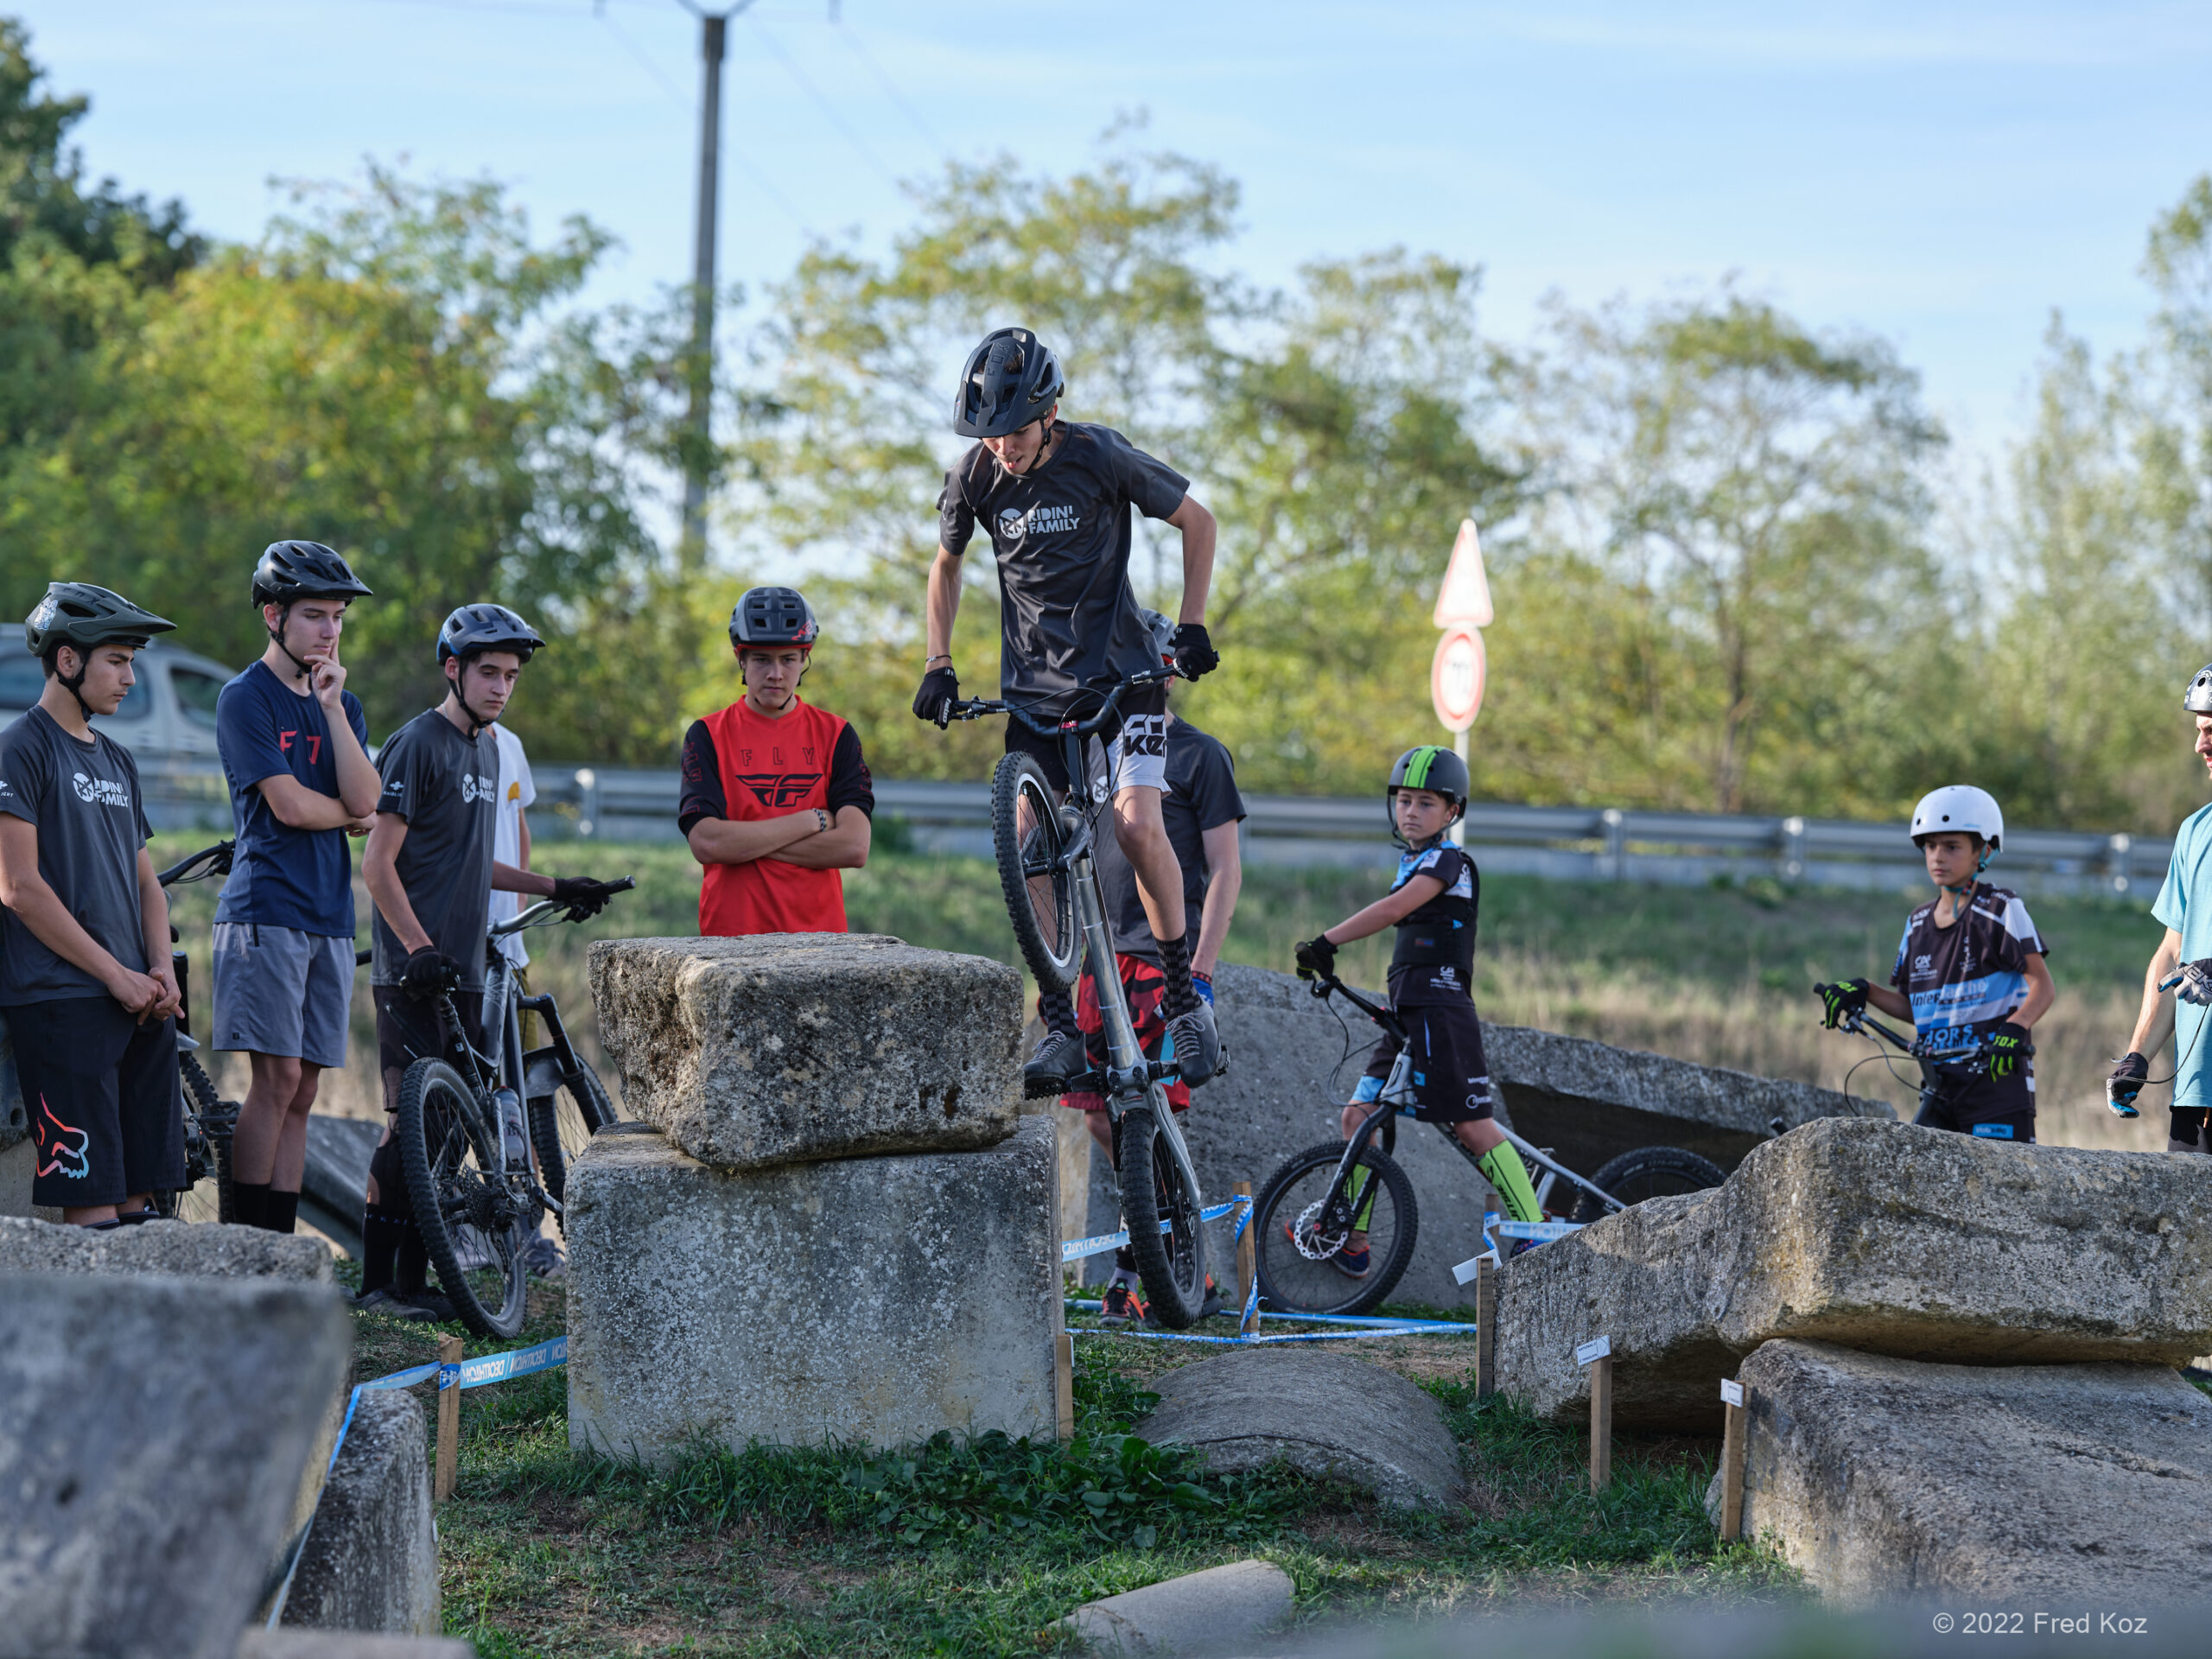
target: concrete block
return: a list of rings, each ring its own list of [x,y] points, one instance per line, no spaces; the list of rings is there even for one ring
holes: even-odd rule
[[[661,1129],[677,1148],[715,1167],[747,1171],[808,1160],[988,1147],[1010,1136],[1020,1112],[1021,978],[1012,968],[984,958],[923,950],[881,935],[805,934],[746,938],[601,941],[590,947],[590,974],[601,1040],[617,1065],[626,1112]]]
[[[1370,1491],[1387,1503],[1407,1507],[1450,1507],[1460,1502],[1464,1491],[1458,1447],[1445,1425],[1439,1401],[1399,1374],[1358,1360],[1284,1346],[1249,1349],[1177,1369],[1153,1380],[1161,1402],[1136,1431],[1152,1443],[1179,1442],[1198,1449],[1208,1467],[1220,1472],[1247,1471],[1280,1460],[1315,1477]]]
[[[147,1653],[227,1659],[283,1545],[308,1454],[345,1373],[351,1333],[336,1291],[325,1285],[159,1276],[14,1274],[0,1280],[0,1654],[67,1656]]]
[[[2212,1166],[2186,1157],[1999,1143],[1896,1122],[1821,1120],[1754,1150],[1719,1189],[1652,1200],[1509,1262],[1499,1279],[1497,1350],[1500,1387],[1560,1421],[1579,1421],[1586,1410],[1587,1376],[1572,1357],[1576,1344],[1603,1333],[1611,1338],[1616,1424],[1718,1432],[1718,1383],[1739,1357],[1774,1337],[1815,1338],[1911,1359],[1984,1364],[2109,1362],[2179,1365],[2212,1344]]]
[[[1771,1543],[1825,1595],[1845,1602],[1956,1599],[2075,1615],[2085,1608],[2137,1612],[2212,1602],[2212,1555],[2207,1555],[2204,1516],[2212,1501],[2212,1402],[2166,1367],[2121,1364],[1974,1366],[1924,1363],[1787,1338],[1766,1344],[1744,1362],[1741,1376],[1750,1395],[1744,1519],[1746,1535]]]
[[[439,1632],[440,1585],[423,1407],[408,1393],[376,1389],[360,1395],[337,1459],[322,1488],[286,1600],[283,1624],[328,1630],[434,1635]]]
[[[1131,1655],[1187,1654],[1218,1651],[1246,1642],[1281,1624],[1290,1615],[1294,1586],[1289,1575],[1273,1563],[1249,1559],[1184,1575],[1081,1605],[1062,1624],[1096,1653]]]
[[[334,1284],[330,1251],[319,1241],[304,1236],[282,1236],[241,1225],[153,1221],[104,1231],[12,1217],[0,1217],[0,1273],[145,1274],[227,1278],[270,1278],[311,1284]]]
[[[1030,1116],[1011,1138],[985,1151],[839,1160],[741,1173],[718,1170],[687,1155],[651,1128],[598,1135],[571,1169],[569,1192],[569,1425],[572,1445],[664,1459],[702,1435],[732,1446],[859,1441],[886,1446],[917,1442],[940,1430],[1050,1437],[1056,1430],[1053,1341],[1061,1326],[1053,1128],[1046,1118]]]
[[[35,1147],[13,1058],[12,1043],[4,1016],[0,1014],[0,1217],[30,1217],[32,1183],[35,1167]]]
[[[474,1659],[474,1644],[459,1639],[416,1636],[397,1636],[368,1632],[281,1628],[274,1630],[257,1629],[247,1630],[236,1649],[236,1659]]]

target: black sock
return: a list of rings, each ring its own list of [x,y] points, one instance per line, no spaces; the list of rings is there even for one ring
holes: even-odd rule
[[[234,1224],[258,1228],[265,1227],[266,1202],[270,1188],[268,1183],[248,1183],[232,1180],[232,1219]]]
[[[1126,1245],[1117,1249],[1115,1254],[1115,1266],[1117,1272],[1136,1273],[1136,1268],[1132,1250]]]
[[[389,1288],[392,1282],[397,1255],[404,1237],[412,1230],[406,1221],[372,1205],[365,1209],[363,1230],[363,1261],[362,1294]]]
[[[1162,1006],[1164,1016],[1170,1020],[1196,1010],[1201,1004],[1191,973],[1186,938],[1181,937],[1167,941],[1154,937],[1166,979]]]
[[[399,1296],[417,1294],[427,1289],[428,1255],[414,1220],[410,1217],[402,1223],[403,1233],[396,1255],[392,1289]]]
[[[1038,1001],[1039,1014],[1049,1031],[1059,1032],[1072,1036],[1080,1035],[1073,1007],[1065,992],[1040,988]]]
[[[265,1190],[263,1226],[274,1233],[290,1235],[294,1233],[300,1194],[297,1191],[287,1192],[272,1186]]]

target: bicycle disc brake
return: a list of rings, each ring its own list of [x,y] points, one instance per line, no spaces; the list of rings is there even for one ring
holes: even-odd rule
[[[1319,1262],[1327,1260],[1339,1252],[1349,1235],[1348,1230],[1331,1235],[1321,1232],[1319,1227],[1321,1214],[1326,1204],[1325,1198],[1311,1204],[1301,1212],[1293,1230],[1293,1242],[1302,1256],[1308,1260]]]

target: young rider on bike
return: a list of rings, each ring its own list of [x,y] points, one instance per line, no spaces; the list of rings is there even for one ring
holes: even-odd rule
[[[494,889],[558,899],[588,915],[605,905],[608,887],[585,878],[556,878],[497,862],[493,855],[499,755],[491,728],[506,709],[523,667],[544,643],[515,613],[499,605],[465,605],[450,614],[439,632],[436,654],[448,688],[444,700],[393,734],[378,756],[383,786],[363,862],[364,880],[375,905],[372,981],[387,1128],[372,1161],[367,1188],[360,1305],[407,1318],[451,1317],[448,1304],[426,1292],[427,1254],[417,1234],[392,1128],[404,1072],[415,1060],[446,1052],[436,995],[449,991],[467,1039],[482,1050],[481,1015],[490,893]]]
[[[1979,880],[2002,845],[2002,812],[1993,798],[1976,786],[1952,785],[1929,792],[1916,807],[1910,830],[1939,895],[1908,917],[1887,988],[1859,977],[1823,988],[1827,1027],[1869,1007],[1910,1020],[1928,1048],[1984,1045],[1986,1055],[1936,1066],[1944,1085],[1913,1120],[1922,1126],[2024,1143],[2034,1141],[2035,1091],[2029,1032],[2054,1001],[2055,988],[2044,961],[2048,950],[2018,894]]]
[[[1397,931],[1389,977],[1389,1004],[1407,1027],[1414,1058],[1412,1077],[1419,1121],[1446,1124],[1469,1150],[1516,1221],[1540,1221],[1543,1216],[1523,1160],[1497,1127],[1471,984],[1479,899],[1478,874],[1471,858],[1444,838],[1451,824],[1464,814],[1471,787],[1466,763],[1449,750],[1422,745],[1399,756],[1386,786],[1386,808],[1394,841],[1404,850],[1389,894],[1296,947],[1297,965],[1309,974],[1332,975],[1337,948],[1392,927]],[[1348,1141],[1374,1110],[1400,1049],[1387,1035],[1375,1049],[1363,1080],[1342,1113],[1342,1132]],[[1364,1277],[1371,1265],[1364,1232],[1356,1230],[1331,1262],[1351,1278]],[[1354,1172],[1354,1182],[1364,1185],[1364,1168]]]
[[[949,648],[961,594],[962,558],[979,522],[994,548],[1001,596],[1002,696],[1036,715],[1052,710],[1079,719],[1096,709],[1096,695],[1119,680],[1160,666],[1128,580],[1132,506],[1183,532],[1184,593],[1172,644],[1178,669],[1195,678],[1219,664],[1203,623],[1216,535],[1213,516],[1187,493],[1189,480],[1107,427],[1056,420],[1065,379],[1052,353],[1027,328],[1001,328],[985,338],[968,357],[954,403],[954,430],[979,441],[950,469],[941,498],[939,546],[928,578],[925,673],[912,707],[918,719],[936,720],[960,692]],[[1192,978],[1179,866],[1160,815],[1166,759],[1165,688],[1154,685],[1126,695],[1108,741],[1118,842],[1132,866],[1162,968],[1168,1026],[1185,1081],[1200,1084],[1219,1068],[1219,1046],[1211,1007],[1200,1000]],[[1039,999],[1047,1032],[1024,1071],[1028,1093],[1057,1095],[1085,1069],[1083,1041],[1066,994],[1046,991]],[[1009,718],[1006,747],[1033,754],[1056,791],[1069,787],[1058,743]]]

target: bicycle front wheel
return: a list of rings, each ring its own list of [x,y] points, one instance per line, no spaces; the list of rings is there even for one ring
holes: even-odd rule
[[[531,1133],[545,1188],[554,1198],[565,1202],[565,1170],[599,1130],[619,1120],[620,1116],[591,1067],[580,1059],[574,1084],[566,1083],[552,1095],[535,1097],[529,1103]]]
[[[997,865],[1014,932],[1030,970],[1044,989],[1065,992],[1076,983],[1083,953],[1083,937],[1077,922],[1073,874],[1060,862],[1065,844],[1058,804],[1040,766],[1028,754],[1011,752],[1001,760],[993,776],[992,825]]]
[[[1123,1111],[1117,1128],[1123,1214],[1132,1249],[1154,1322],[1171,1330],[1185,1329],[1199,1318],[1205,1301],[1205,1262],[1199,1195],[1185,1180],[1149,1105]]]
[[[460,1074],[444,1060],[423,1058],[407,1067],[399,1090],[395,1132],[417,1230],[442,1289],[465,1324],[480,1336],[512,1338],[524,1322],[527,1279],[522,1251],[535,1231],[539,1205],[526,1194],[527,1177],[507,1174],[502,1167],[498,1132]]]
[[[1257,1281],[1266,1307],[1277,1314],[1362,1315],[1382,1305],[1409,1265],[1418,1236],[1417,1205],[1411,1182],[1395,1161],[1370,1144],[1343,1188],[1336,1182],[1345,1145],[1340,1141],[1317,1144],[1293,1155],[1269,1178],[1255,1200],[1253,1214]],[[1344,1249],[1355,1230],[1366,1234],[1370,1266],[1364,1277],[1354,1278],[1344,1263]]]

